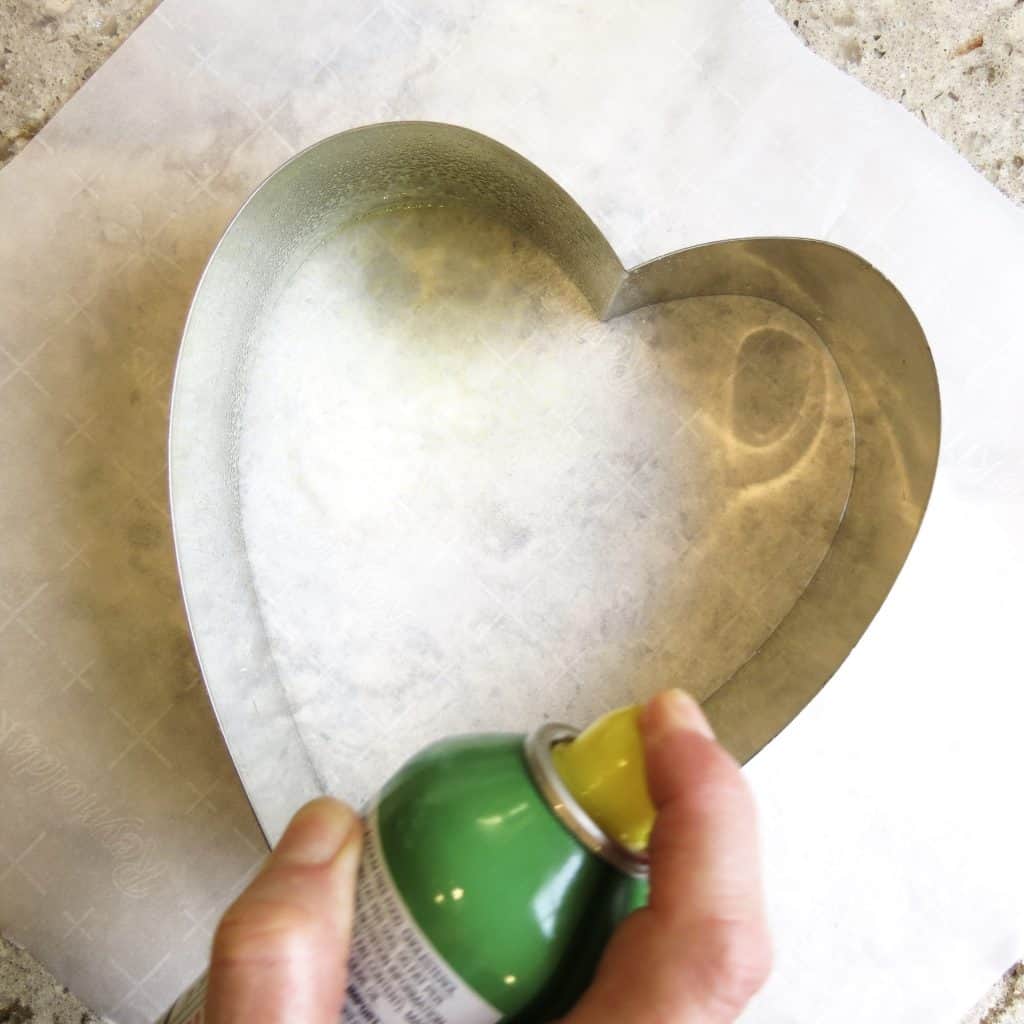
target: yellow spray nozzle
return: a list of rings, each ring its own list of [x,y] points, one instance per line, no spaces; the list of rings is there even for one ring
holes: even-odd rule
[[[571,794],[588,814],[606,833],[631,850],[640,851],[647,846],[655,815],[647,784],[643,744],[639,726],[639,707],[630,706],[612,711],[599,719],[573,740],[555,746],[551,752],[555,768]]]

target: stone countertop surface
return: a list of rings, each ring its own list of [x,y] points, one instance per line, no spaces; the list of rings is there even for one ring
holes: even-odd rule
[[[986,3],[965,3],[960,0],[772,0],[777,11],[814,52],[850,73],[874,91],[903,104],[972,163],[974,167],[1016,203],[1024,203],[1024,4],[1019,0],[992,0]]]
[[[773,0],[774,6],[810,48],[878,92],[902,103],[957,149],[998,188],[1016,202],[1024,202],[1024,6],[1019,0],[995,0],[985,5],[959,3],[954,0],[857,0]],[[16,154],[157,4],[155,0],[0,0],[0,168]],[[0,1021],[88,1021],[94,1019],[24,951],[5,941],[0,948]],[[1024,970],[1017,964],[978,1005],[967,1024],[1021,1024],[1024,1020]]]

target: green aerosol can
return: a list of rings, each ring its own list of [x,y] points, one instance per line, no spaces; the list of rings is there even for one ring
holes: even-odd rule
[[[581,735],[570,726],[547,723],[529,736],[494,734],[454,737],[431,745],[410,759],[383,788],[367,814],[343,1024],[481,1024],[547,1022],[568,1011],[588,985],[607,941],[621,919],[648,900],[646,843],[654,816],[645,782],[636,708],[626,708],[606,716]],[[203,991],[201,984],[178,1000],[161,1024],[201,1024]]]

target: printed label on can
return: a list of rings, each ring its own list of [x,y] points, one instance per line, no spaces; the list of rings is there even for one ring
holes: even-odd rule
[[[342,1017],[343,1024],[498,1024],[504,1015],[467,986],[438,953],[411,916],[394,883],[383,855],[375,807],[368,817],[349,970],[348,998]]]

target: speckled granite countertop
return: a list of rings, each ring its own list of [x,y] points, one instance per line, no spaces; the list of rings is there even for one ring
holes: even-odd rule
[[[907,0],[897,5],[888,0],[821,0],[773,0],[776,9],[815,52],[845,69],[877,91],[903,103],[955,147],[985,176],[1016,202],[1024,200],[1024,4],[1008,0],[981,5],[961,5],[952,0]],[[0,0],[0,166],[9,161],[156,5],[158,0]],[[21,952],[5,943],[0,949],[0,1021],[86,1021],[91,1019],[58,984]],[[1019,965],[981,1002],[970,1024],[1014,1024],[1024,1021],[1024,974]]]
[[[968,159],[986,177],[1015,202],[1024,202],[1024,5],[1018,0],[990,0],[985,4],[942,0],[773,0],[774,6],[812,50],[854,76],[876,92],[902,103]]]
[[[12,159],[157,4],[160,0],[1,0],[0,5],[0,167]]]

